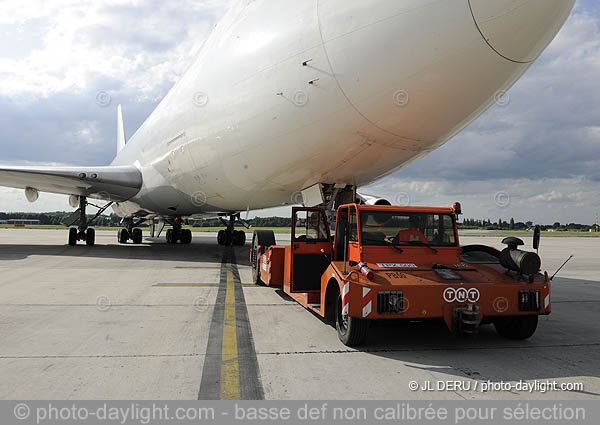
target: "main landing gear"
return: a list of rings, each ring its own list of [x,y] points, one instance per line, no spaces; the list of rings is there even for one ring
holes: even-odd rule
[[[107,203],[103,208],[88,202],[86,197],[81,196],[79,199],[79,208],[65,223],[68,227],[78,221],[78,228],[72,227],[69,230],[68,244],[71,246],[76,246],[78,241],[85,241],[87,246],[95,246],[95,231],[93,228],[89,228],[89,225],[107,209],[112,205],[112,202]],[[90,220],[87,219],[86,209],[88,205],[98,208],[97,214]]]
[[[182,244],[191,244],[192,240],[192,234],[191,230],[182,228],[182,223],[181,218],[177,217],[173,220],[169,222],[174,226],[170,229],[167,229],[166,234],[166,239],[168,244],[177,244],[178,242]]]
[[[124,228],[118,230],[117,237],[118,243],[123,244],[127,244],[130,239],[134,244],[141,244],[143,239],[142,229],[136,227],[145,222],[145,219],[141,219],[136,222],[134,222],[133,218],[127,218],[123,220]]]
[[[246,242],[246,235],[244,231],[240,230],[235,230],[235,226],[236,222],[240,222],[244,227],[249,228],[249,226],[241,219],[239,214],[235,214],[230,216],[229,223],[221,217],[221,220],[227,228],[227,229],[219,231],[217,237],[218,244],[228,246],[234,245],[239,246],[244,246]]]

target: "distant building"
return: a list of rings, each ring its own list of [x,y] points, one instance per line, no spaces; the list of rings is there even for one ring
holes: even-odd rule
[[[10,219],[6,220],[0,221],[0,224],[15,225],[40,225],[40,220],[34,219]]]

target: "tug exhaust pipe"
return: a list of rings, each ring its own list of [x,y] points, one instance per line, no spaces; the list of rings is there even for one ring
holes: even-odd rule
[[[518,249],[518,246],[524,245],[524,243],[521,239],[513,237],[503,239],[502,243],[508,246],[500,253],[499,258],[500,264],[507,269],[525,275],[532,276],[540,270],[541,264],[541,259],[537,253],[524,251]]]

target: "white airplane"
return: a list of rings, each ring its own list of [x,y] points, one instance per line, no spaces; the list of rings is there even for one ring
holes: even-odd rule
[[[142,234],[137,226],[146,219],[159,217],[174,227],[166,232],[169,243],[190,243],[192,233],[181,228],[182,220],[195,215],[229,216],[228,230],[219,233],[219,244],[244,244],[245,234],[233,229],[241,212],[299,203],[330,206],[347,201],[386,202],[356,194],[356,188],[380,179],[441,146],[484,112],[521,77],[557,34],[574,6],[575,0],[242,0],[236,3],[214,30],[190,68],[126,144],[120,106],[118,110],[117,156],[109,167],[0,167],[0,185],[25,189],[27,200],[36,201],[40,191],[70,195],[71,206],[80,207],[66,225],[79,224],[70,229],[69,244],[82,240],[93,246],[95,233],[85,215],[89,199],[104,199],[124,221],[118,242],[141,242]]]

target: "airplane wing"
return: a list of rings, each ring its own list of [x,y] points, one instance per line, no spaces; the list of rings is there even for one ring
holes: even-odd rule
[[[31,188],[41,192],[46,192],[70,195],[77,195],[91,198],[121,202],[129,199],[139,192],[142,185],[142,174],[135,166],[74,167],[28,167],[0,166],[0,186],[26,189]]]

